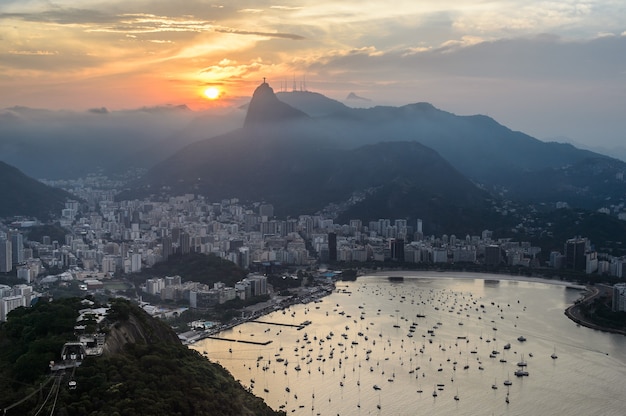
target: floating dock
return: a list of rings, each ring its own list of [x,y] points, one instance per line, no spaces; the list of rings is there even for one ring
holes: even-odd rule
[[[207,336],[206,338],[217,340],[221,340],[225,341],[243,343],[247,344],[260,345],[266,345],[271,344],[272,340],[265,341],[263,342],[246,340],[242,340],[226,338],[219,337],[213,336]]]
[[[281,323],[265,321],[256,320],[252,320],[248,322],[263,324],[280,326],[287,327],[291,327],[300,329],[304,327],[306,325],[304,324],[293,324]]]

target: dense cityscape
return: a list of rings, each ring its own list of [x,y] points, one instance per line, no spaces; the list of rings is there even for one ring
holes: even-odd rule
[[[319,265],[329,264],[356,267],[367,264],[429,264],[433,266],[455,264],[563,269],[622,278],[626,272],[626,259],[596,252],[588,238],[577,237],[563,242],[563,251],[552,251],[544,264],[539,260],[540,248],[511,238],[494,238],[492,231],[485,230],[479,235],[458,237],[454,235],[424,236],[421,219],[413,225],[402,219],[382,219],[365,224],[356,219],[346,224],[334,224],[332,212],[276,220],[273,205],[261,202],[245,205],[236,198],[214,202],[192,194],[161,200],[114,201],[114,197],[124,183],[93,175],[84,180],[50,182],[71,192],[82,200],[67,202],[59,217],[59,224],[67,230],[64,241],[53,240],[47,235],[39,241],[25,240],[22,231],[37,224],[34,220],[16,221],[3,231],[0,241],[0,273],[14,272],[21,283],[12,287],[2,286],[1,321],[15,307],[29,305],[43,287],[76,282],[83,291],[104,291],[104,282],[147,269],[175,254],[197,253],[210,254],[228,260],[249,271],[250,275],[232,288],[219,283],[212,286],[188,281],[183,283],[180,276],[156,276],[142,284],[138,292],[158,296],[164,301],[186,301],[189,307],[202,310],[238,298],[243,300],[269,293],[263,265],[278,264],[290,269],[293,276],[297,270],[317,270]],[[615,292],[614,310],[624,310],[624,284],[617,284]],[[63,271],[55,275],[48,274],[48,270]],[[151,308],[155,315],[160,308]]]
[[[372,1],[154,1],[2,0],[0,4],[0,410],[2,416],[296,416],[625,415],[623,381],[626,377],[626,132],[624,75],[626,66],[626,2],[484,2],[432,1],[383,3]]]

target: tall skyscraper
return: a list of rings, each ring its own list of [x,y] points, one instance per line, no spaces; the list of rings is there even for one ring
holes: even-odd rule
[[[485,247],[485,265],[499,265],[502,260],[501,249],[499,245],[489,245]]]
[[[586,265],[586,259],[585,255],[587,243],[587,238],[573,238],[566,241],[565,246],[565,268],[571,270],[581,271],[585,271]]]
[[[328,236],[329,259],[330,263],[331,262],[337,261],[337,235],[334,233],[329,233]]]
[[[164,261],[168,259],[173,253],[172,240],[172,238],[168,236],[164,236],[163,238],[162,236],[162,257]]]
[[[172,242],[178,244],[179,244],[180,239],[180,235],[182,231],[180,228],[176,227],[177,228],[172,228],[171,233]]]
[[[190,239],[190,235],[188,233],[184,232],[180,234],[180,253],[183,254],[189,254],[191,251]]]
[[[12,271],[12,245],[11,241],[5,237],[0,237],[0,273],[7,273]]]
[[[11,231],[12,257],[12,264],[15,265],[20,264],[24,262],[24,250],[23,235],[16,231]]]
[[[423,230],[423,224],[422,219],[417,219],[416,225],[416,229],[415,233],[414,238],[416,241],[420,241],[423,240],[423,235],[424,237]]]
[[[404,240],[402,239],[395,239],[390,242],[391,256],[392,260],[400,262],[404,262],[405,260],[404,245]]]

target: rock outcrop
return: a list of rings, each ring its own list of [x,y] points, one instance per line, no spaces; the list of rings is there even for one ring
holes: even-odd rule
[[[176,344],[180,344],[180,340],[171,327],[157,319],[152,318],[144,311],[137,307],[131,305],[128,315],[128,319],[120,319],[112,325],[107,335],[105,344],[103,348],[103,354],[108,355],[120,353],[126,344],[130,343],[135,344],[171,343]]]

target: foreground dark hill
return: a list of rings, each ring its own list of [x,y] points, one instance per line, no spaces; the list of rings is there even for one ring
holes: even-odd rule
[[[34,179],[27,176],[16,168],[0,161],[0,193],[3,197],[0,200],[0,217],[23,216],[32,216],[41,219],[48,219],[55,216],[59,216],[66,200],[72,196],[66,192],[46,185]]]
[[[74,328],[79,309],[85,308],[80,299],[72,298],[53,302],[41,301],[32,308],[21,308],[11,312],[8,321],[0,326],[0,406],[9,415],[48,414],[71,416],[140,415],[220,416],[285,415],[271,409],[259,398],[246,391],[224,368],[207,360],[197,352],[182,345],[171,328],[161,321],[151,317],[138,307],[119,299],[112,301],[108,316],[101,325],[107,333],[103,356],[87,357],[77,369],[51,374],[48,365],[50,360],[59,360],[61,348],[66,341],[75,341]],[[71,373],[77,389],[67,389]],[[49,397],[56,397],[55,401],[45,399],[50,391]]]
[[[263,84],[256,92],[249,110],[246,126],[236,131],[191,145],[152,169],[137,185],[136,191],[142,194],[157,193],[161,190],[178,193],[193,192],[204,194],[211,200],[235,197],[250,201],[264,200],[274,204],[278,215],[312,214],[332,203],[344,203],[353,196],[361,195],[343,208],[353,207],[363,220],[376,219],[387,214],[396,218],[421,218],[438,228],[445,229],[449,226],[457,226],[465,231],[468,222],[479,221],[490,207],[488,194],[478,188],[431,149],[415,142],[401,141],[373,144],[352,148],[337,146],[336,139],[326,135],[323,122],[305,117],[282,102],[279,111],[268,110],[256,100],[261,96],[264,104],[271,105],[277,100],[267,84]],[[377,201],[375,208],[367,209],[368,201]],[[255,113],[255,108],[262,108],[264,117]]]

